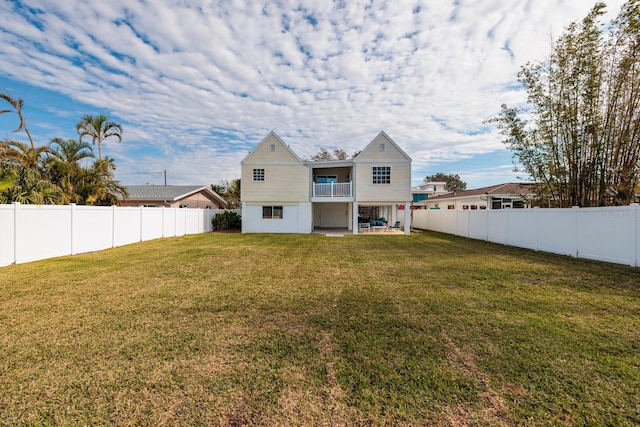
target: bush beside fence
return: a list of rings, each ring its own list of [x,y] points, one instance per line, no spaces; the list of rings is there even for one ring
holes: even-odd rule
[[[69,205],[62,206],[50,205],[24,205],[17,203],[10,205],[0,205],[0,266],[95,251],[158,238],[179,236],[212,231],[211,220],[214,215],[225,210],[171,208],[111,207],[100,207]]]
[[[637,203],[627,206],[611,207],[554,209],[533,208],[529,209],[480,210],[413,210],[412,228],[435,231],[525,248],[575,257],[628,265],[636,267],[640,266],[640,208]]]

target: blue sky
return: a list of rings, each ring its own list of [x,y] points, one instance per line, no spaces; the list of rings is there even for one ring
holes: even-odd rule
[[[76,138],[75,126],[84,114],[104,114],[123,125],[123,142],[107,141],[102,150],[117,162],[116,177],[124,184],[163,184],[165,169],[169,184],[209,184],[240,177],[240,160],[272,129],[302,157],[309,157],[322,148],[343,148],[350,153],[365,147],[382,129],[413,158],[413,185],[435,172],[458,173],[470,188],[516,180],[509,152],[504,149],[499,133],[482,122],[496,115],[502,103],[522,104],[526,99],[515,77],[522,64],[545,59],[552,41],[570,21],[583,19],[595,2],[583,0],[459,0],[335,1],[151,0],[84,0],[39,0],[17,1],[0,0],[0,89],[25,101],[23,112],[36,142],[45,145],[53,137]],[[16,115],[0,115],[0,138],[25,139],[23,134],[10,133],[17,126]],[[607,21],[618,12],[623,0],[609,1]]]

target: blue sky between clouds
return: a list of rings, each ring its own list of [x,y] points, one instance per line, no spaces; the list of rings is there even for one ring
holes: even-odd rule
[[[117,162],[116,177],[126,184],[163,184],[162,171],[167,170],[169,184],[209,184],[240,177],[240,159],[272,129],[301,157],[309,157],[321,148],[343,148],[350,153],[365,147],[382,129],[412,157],[414,185],[434,172],[458,173],[472,188],[515,180],[510,157],[495,130],[482,124],[497,113],[501,103],[520,104],[526,99],[515,78],[520,65],[546,57],[552,41],[570,21],[582,19],[595,3],[583,0],[326,1],[278,1],[274,2],[135,0],[88,1],[0,0],[0,71],[0,89],[25,100],[24,113],[36,142],[44,144],[54,137],[76,138],[75,126],[83,114],[105,114],[124,126],[123,143],[107,142],[103,151]],[[0,115],[0,136],[24,140],[24,135],[10,133],[17,125],[15,115]],[[622,0],[608,2],[608,19],[618,13]]]

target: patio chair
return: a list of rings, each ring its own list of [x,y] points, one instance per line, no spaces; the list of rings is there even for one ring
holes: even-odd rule
[[[359,224],[358,222],[358,231],[370,231],[370,226],[369,222],[364,223],[360,222]]]
[[[395,221],[394,225],[389,227],[390,230],[396,230],[400,231],[401,230],[400,221]]]

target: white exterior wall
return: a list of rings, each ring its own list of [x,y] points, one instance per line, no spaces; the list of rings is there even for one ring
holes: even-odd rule
[[[275,219],[268,218],[266,219],[262,217],[262,205],[250,205],[243,202],[242,216],[242,233],[296,233],[307,234],[311,233],[311,202],[303,202],[296,205],[283,205],[283,218]],[[277,204],[269,203],[268,206],[280,206]]]
[[[222,210],[200,209],[115,207],[99,207],[68,205],[63,206],[47,205],[22,205],[18,203],[10,205],[0,205],[0,266],[33,261],[100,250],[151,239],[211,231],[211,217]]]
[[[314,228],[349,228],[350,217],[349,214],[349,203],[314,203],[313,206]]]
[[[637,203],[629,206],[615,207],[555,209],[509,209],[478,211],[441,210],[413,210],[413,228],[431,230],[520,247],[576,257],[640,267],[640,208]]]

